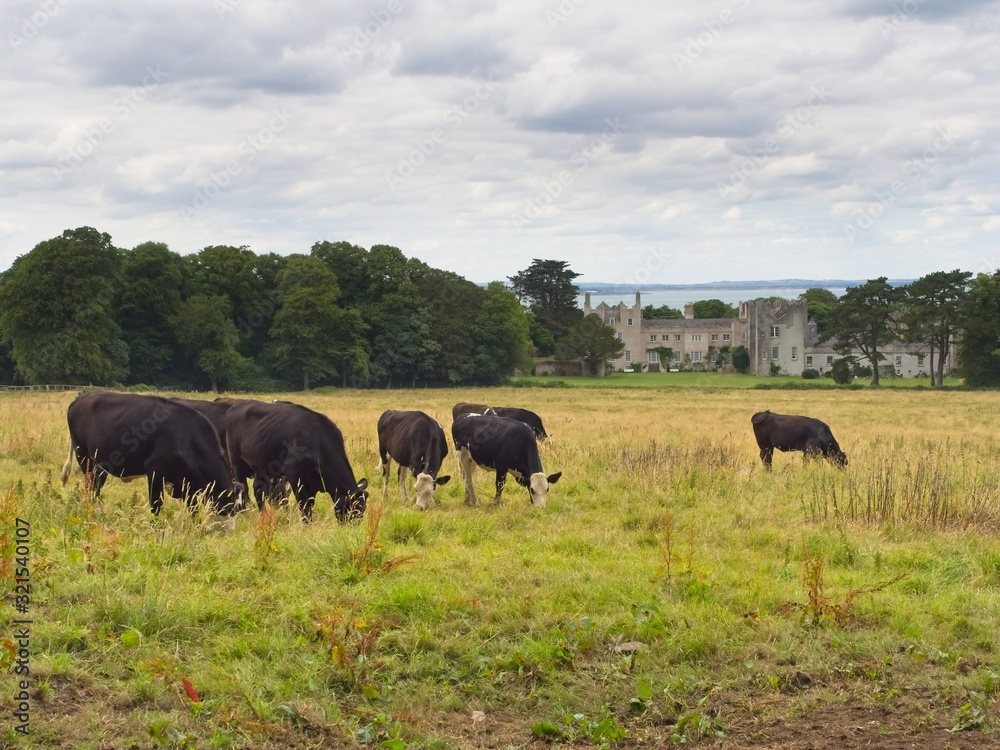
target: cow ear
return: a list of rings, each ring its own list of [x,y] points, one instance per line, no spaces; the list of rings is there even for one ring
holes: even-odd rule
[[[552,475],[547,476],[547,482],[550,484],[554,484],[558,481],[562,474],[562,471]]]
[[[357,485],[357,489],[360,491],[364,491],[368,486],[368,481],[366,478],[362,478]]]
[[[447,475],[439,477],[435,480],[435,484],[439,486],[446,484],[451,479],[450,475]]]

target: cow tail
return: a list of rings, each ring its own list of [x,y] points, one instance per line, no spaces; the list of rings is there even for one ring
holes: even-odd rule
[[[69,452],[67,459],[63,466],[61,474],[61,481],[64,486],[66,484],[71,473],[74,456],[74,449],[71,441]]]

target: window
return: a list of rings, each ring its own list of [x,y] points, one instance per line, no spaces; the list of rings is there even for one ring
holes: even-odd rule
[[[798,356],[797,347],[792,347],[791,350],[791,359],[792,361],[796,361]]]
[[[711,334],[711,341],[713,341],[714,342],[719,340],[719,334]]]
[[[679,351],[675,351],[673,355],[674,362],[679,363],[682,361],[682,353]]]
[[[608,325],[614,326],[616,323],[616,318],[612,317],[611,316],[608,320]]]
[[[806,356],[806,366],[810,368],[813,366],[813,358],[811,355],[807,355],[809,356]]]
[[[770,337],[773,338],[779,338],[779,327],[777,326],[771,326],[770,329]]]
[[[895,360],[895,365],[898,367],[902,366],[902,356],[900,355],[896,355]]]
[[[617,332],[616,335],[616,337],[618,341],[622,341],[623,340],[623,336],[622,332]]]
[[[742,337],[741,340],[743,341],[747,341],[747,333],[743,332],[745,333],[742,333]]]
[[[728,334],[723,334],[722,339],[725,343],[731,341],[731,335],[727,333]]]
[[[691,337],[691,341],[694,342],[700,342],[701,340],[701,334],[692,334]]]
[[[669,334],[663,334],[661,337],[661,341],[665,342],[669,341]]]
[[[625,362],[631,362],[631,353],[629,349],[624,352],[624,356]]]
[[[647,361],[650,363],[660,363],[659,353],[654,351],[647,351]]]
[[[627,320],[627,324],[628,326],[632,326],[633,324],[633,320],[632,318],[628,318]]]
[[[777,347],[772,347],[771,354],[771,360],[775,360],[779,359],[779,348]]]
[[[695,351],[691,353],[691,359],[692,363],[698,363],[702,362],[703,353],[700,351]]]
[[[681,336],[680,334],[675,334],[674,339],[676,342],[680,342],[682,337]]]
[[[656,342],[657,339],[656,334],[651,334],[650,337],[650,342]]]
[[[832,356],[827,356],[826,362],[827,366],[832,366],[833,362],[833,356],[831,355]]]
[[[920,367],[924,367],[925,361],[925,355],[919,353],[917,361],[917,366]]]

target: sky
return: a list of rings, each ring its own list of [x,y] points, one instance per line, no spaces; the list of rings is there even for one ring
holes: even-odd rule
[[[991,273],[1000,263],[1000,2],[984,0],[727,0],[703,3],[575,0],[366,0],[349,2],[252,0],[7,0],[0,14],[5,35],[0,51],[0,268],[67,228],[94,226],[123,248],[157,240],[184,255],[215,244],[246,245],[256,252],[305,253],[318,240],[397,245],[405,254],[480,282],[509,277],[539,258],[565,259],[584,283],[696,283],[722,280],[915,278],[941,269]]]

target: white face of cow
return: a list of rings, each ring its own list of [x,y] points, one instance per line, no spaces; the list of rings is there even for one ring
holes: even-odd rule
[[[434,478],[425,473],[421,473],[416,476],[415,485],[416,500],[415,504],[418,509],[425,510],[434,506],[435,502],[433,494],[436,485]]]
[[[529,479],[529,483],[528,487],[532,504],[539,507],[545,507],[548,489],[550,484],[555,484],[561,476],[561,472],[547,476],[543,473],[539,472],[531,475]]]

